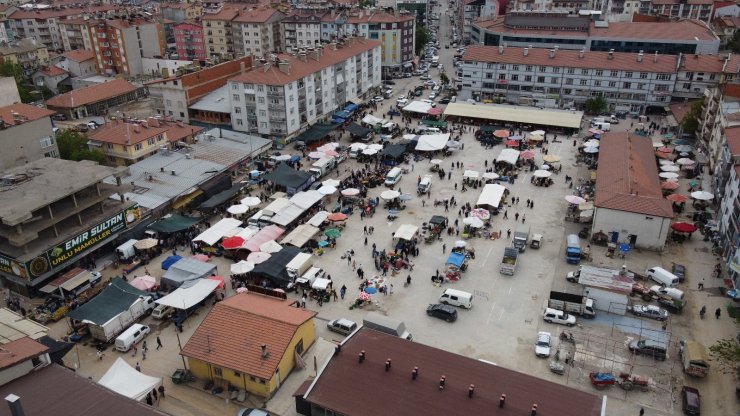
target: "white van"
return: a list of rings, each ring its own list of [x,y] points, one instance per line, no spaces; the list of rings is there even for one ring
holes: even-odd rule
[[[676,301],[684,302],[684,296],[685,296],[684,292],[678,289],[670,287],[666,287],[655,285],[650,287],[650,291],[654,294],[660,296],[667,296]]]
[[[417,187],[418,191],[420,195],[428,193],[431,187],[431,176],[427,175],[425,175],[420,181]]]
[[[395,167],[391,169],[391,170],[386,176],[385,183],[384,181],[385,186],[390,187],[392,187],[396,185],[400,181],[402,174],[401,168]]]
[[[422,134],[434,135],[432,134],[440,134],[441,130],[438,128],[426,126],[421,126],[420,125],[419,130]]]
[[[668,287],[677,287],[680,280],[677,276],[661,267],[656,266],[646,270],[646,275],[652,280],[661,285]]]
[[[173,307],[162,304],[158,304],[156,308],[152,312],[151,316],[155,319],[160,319],[158,320],[167,319],[172,316],[176,312]]]
[[[121,334],[115,339],[115,349],[122,352],[128,351],[135,343],[137,343],[143,339],[149,334],[150,330],[149,326],[144,325],[136,323],[138,324],[134,324]]]
[[[443,304],[448,304],[454,306],[462,307],[468,309],[472,308],[472,303],[473,295],[470,293],[454,289],[446,289],[439,298],[439,302]]]
[[[603,122],[599,123],[595,123],[594,126],[596,128],[605,132],[606,132],[610,131],[611,125],[610,123],[606,122]]]

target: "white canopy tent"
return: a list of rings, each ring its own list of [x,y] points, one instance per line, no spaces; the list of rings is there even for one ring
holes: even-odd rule
[[[312,288],[318,290],[327,290],[329,285],[331,282],[331,280],[324,278],[316,278],[312,284]]]
[[[417,146],[416,144],[415,150],[420,151],[435,151],[444,149],[449,139],[450,135],[448,132],[444,134],[428,135],[422,135],[418,136]],[[408,134],[403,137],[407,139]],[[412,138],[417,136],[410,135]]]
[[[282,245],[290,244],[296,247],[301,247],[304,245],[320,231],[318,228],[310,224],[301,224],[293,230],[280,241]]]
[[[207,278],[203,278],[196,281],[196,283],[186,288],[179,288],[167,295],[155,301],[157,303],[172,307],[178,309],[187,309],[197,304],[202,301],[212,292],[216,289],[220,282],[216,280]]]
[[[498,208],[503,195],[506,188],[502,185],[496,184],[486,184],[483,188],[475,206],[479,207]]]
[[[211,246],[215,244],[220,240],[228,233],[235,228],[241,225],[243,222],[233,218],[224,218],[194,238],[193,241],[200,241]]]
[[[413,112],[417,113],[428,114],[428,112],[432,107],[431,105],[425,102],[419,101],[413,101],[404,107],[403,107],[402,111],[407,112]]]
[[[114,363],[101,378],[98,383],[103,386],[123,396],[139,401],[143,400],[147,394],[160,385],[161,378],[149,376],[139,371],[132,367],[119,356]]]
[[[515,165],[520,155],[520,151],[513,149],[507,148],[502,150],[497,158],[496,157],[496,162],[504,162],[513,165]]]
[[[384,123],[384,125],[387,121],[383,119],[367,114],[362,120],[362,122],[367,124],[374,125],[378,123]]]
[[[319,227],[327,218],[329,214],[327,211],[319,211],[312,217],[306,223],[315,227]]]
[[[415,236],[418,230],[418,227],[413,225],[407,224],[403,224],[399,226],[399,227],[395,233],[394,232],[393,238],[397,238],[409,241]]]

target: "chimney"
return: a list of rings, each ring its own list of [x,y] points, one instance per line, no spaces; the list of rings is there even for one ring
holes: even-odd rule
[[[141,128],[140,125],[136,124],[135,125],[134,123],[133,128],[135,132],[135,133],[139,133],[141,132]]]
[[[555,58],[556,50],[554,49],[550,49],[549,52],[549,57],[550,59],[554,59]]]
[[[262,344],[261,347],[261,356],[263,359],[267,359],[269,356],[269,351],[267,351],[267,346],[266,344]]]
[[[529,48],[524,48],[523,51],[523,56],[528,56],[529,50]]]
[[[585,48],[579,51],[579,59],[583,59],[585,54]]]
[[[472,384],[469,385],[468,393],[468,397],[471,398],[472,398],[474,393],[475,388],[476,387]]]
[[[314,60],[319,61],[320,59],[321,54],[320,50],[316,49],[315,49],[311,51],[310,52],[311,56]]]
[[[418,368],[419,367],[415,366],[412,371],[412,380],[416,380],[418,376]]]
[[[614,55],[614,49],[610,49],[608,53],[608,59],[611,60],[613,59]]]
[[[175,170],[171,170],[171,174],[172,176],[176,176],[176,172]]]
[[[537,404],[533,404],[530,415],[532,416],[536,416],[537,414],[537,408],[538,408]]]
[[[506,394],[502,394],[500,397],[499,404],[499,408],[503,408],[505,405],[506,398]]]
[[[11,412],[11,416],[25,416],[25,413],[23,409],[20,401],[20,397],[14,394],[10,394],[4,398],[7,402]]]
[[[245,64],[242,60],[242,62],[240,62],[240,74],[244,74],[245,72]]]
[[[503,54],[504,53],[504,49],[503,45],[499,45],[499,48],[498,49],[500,54]]]
[[[654,63],[657,63],[658,59],[658,52],[656,51],[654,55],[654,60],[653,58]]]
[[[280,61],[278,64],[278,66],[279,70],[287,75],[290,75],[290,63],[286,61]]]
[[[637,62],[642,62],[643,60],[644,55],[643,50],[640,50],[637,56]]]
[[[300,60],[304,62],[307,62],[307,53],[302,51],[298,54]]]
[[[363,363],[364,362],[366,357],[365,352],[363,349],[358,355],[358,359],[359,363]]]

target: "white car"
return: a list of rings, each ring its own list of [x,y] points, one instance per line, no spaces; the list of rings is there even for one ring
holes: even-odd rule
[[[385,99],[381,96],[376,96],[372,98],[372,101],[379,102],[381,102]]]
[[[436,97],[436,93],[432,92],[429,97],[429,100],[434,100]]]
[[[567,314],[566,312],[550,308],[545,308],[543,315],[543,320],[546,322],[559,324],[564,325],[571,327],[577,323],[575,316]]]
[[[537,357],[546,358],[550,356],[551,352],[551,343],[552,338],[550,333],[542,331],[543,332],[538,332],[537,339],[535,346],[535,354]]]
[[[432,86],[436,85],[436,82],[430,79],[424,82],[424,85],[428,86]]]
[[[662,308],[652,305],[634,305],[631,309],[633,313],[637,316],[646,317],[658,320],[663,321],[667,319],[669,315],[668,311]]]
[[[396,103],[400,107],[406,106],[409,102],[409,100],[405,98],[401,99],[398,99]]]
[[[433,101],[429,99],[424,99],[420,101],[427,103],[428,104],[433,108],[436,107],[436,103]]]

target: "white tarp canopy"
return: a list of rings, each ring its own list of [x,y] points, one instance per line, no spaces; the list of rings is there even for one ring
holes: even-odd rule
[[[286,227],[294,221],[306,210],[294,204],[290,204],[270,219],[271,223],[284,227]]]
[[[496,158],[496,162],[504,162],[513,165],[515,165],[519,157],[520,151],[513,149],[508,148],[501,150],[500,155]]]
[[[220,283],[218,280],[204,278],[198,280],[196,283],[189,287],[185,288],[179,288],[154,302],[179,309],[187,309],[197,304],[205,299]]]
[[[149,376],[143,373],[138,371],[121,358],[119,356],[114,363],[97,383],[123,396],[139,401],[143,400],[150,391],[155,388],[161,383],[161,378]]]
[[[385,123],[386,121],[380,118],[367,114],[362,120],[362,122],[367,124],[374,125],[378,123]]]
[[[331,280],[324,278],[316,278],[312,284],[312,288],[318,290],[327,290],[328,286],[331,282]]]
[[[245,242],[260,230],[248,227],[241,230],[237,233],[234,235],[243,238]]]
[[[298,226],[286,236],[282,239],[281,244],[284,245],[289,244],[299,248],[306,244],[309,240],[319,233],[320,229],[310,224],[302,224]]]
[[[449,132],[444,134],[428,135],[422,135],[418,136],[418,141],[415,150],[420,151],[435,151],[444,149],[450,137]]]
[[[432,107],[431,105],[425,102],[419,101],[413,101],[404,107],[403,107],[402,111],[407,112],[413,112],[417,113],[428,114],[428,112]]]
[[[235,228],[241,225],[243,222],[233,218],[224,218],[194,238],[193,241],[201,241],[208,245],[212,246],[224,237],[226,233],[228,233]]]
[[[307,221],[307,224],[309,224],[315,227],[320,227],[322,223],[326,220],[329,214],[329,212],[325,211],[319,211],[312,217]]]
[[[363,150],[367,148],[367,145],[363,143],[353,143],[348,147],[352,150],[359,151]]]
[[[401,224],[397,230],[392,237],[409,241],[413,239],[418,230],[418,227],[413,225],[407,224]]]
[[[198,279],[214,274],[217,270],[217,265],[204,262],[191,258],[182,258],[170,266],[160,280],[161,284],[177,288],[190,281]]]
[[[318,202],[322,199],[324,195],[316,190],[310,190],[306,191],[297,193],[291,197],[290,202],[295,205],[305,210],[309,208]]]
[[[506,188],[502,185],[496,184],[486,184],[483,188],[475,206],[482,207],[496,208],[498,207],[503,196],[504,192]]]

